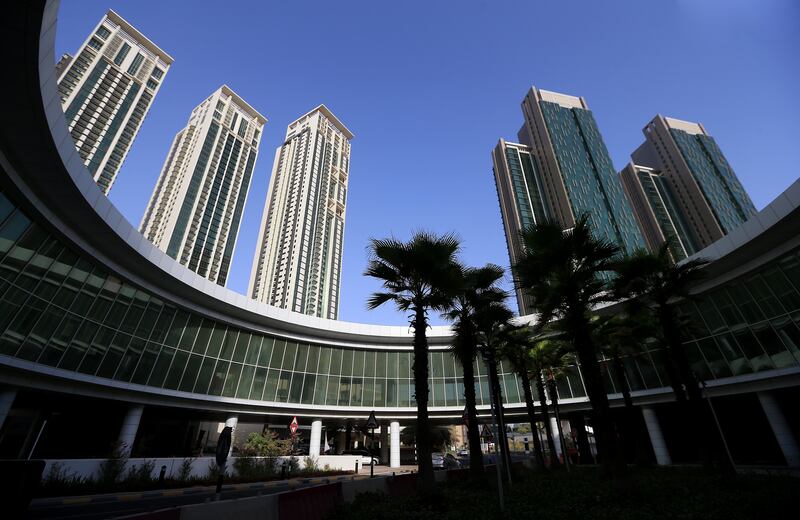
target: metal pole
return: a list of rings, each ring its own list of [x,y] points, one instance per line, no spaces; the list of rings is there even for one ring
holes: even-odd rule
[[[495,441],[495,450],[497,459],[495,462],[496,469],[498,490],[500,511],[504,512],[504,501],[502,479],[502,475],[500,466],[502,458],[502,454],[499,453],[498,444],[498,429],[494,403],[495,401],[494,396],[494,392],[490,392],[491,396],[491,407]],[[501,457],[497,457],[498,454]]]
[[[30,460],[33,454],[42,434],[48,421],[46,417],[43,421],[36,438],[28,454],[28,455],[27,459]]]
[[[707,390],[707,386],[704,380],[700,380],[704,395],[709,406],[724,447],[728,460],[735,473],[736,471],[736,467],[725,436],[721,427],[710,396]]]

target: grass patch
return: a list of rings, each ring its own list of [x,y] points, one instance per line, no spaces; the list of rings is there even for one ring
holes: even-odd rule
[[[529,472],[518,475],[511,490],[506,490],[506,510],[502,518],[545,518],[549,520],[572,519],[647,520],[676,519],[687,520],[792,519],[797,518],[797,493],[800,488],[800,480],[790,477],[744,475],[733,478],[710,475],[694,468],[661,468],[632,470],[630,477],[623,482],[613,482],[603,479],[595,468],[577,468],[568,474],[563,471],[539,474]],[[416,495],[405,497],[391,497],[381,494],[360,494],[353,503],[339,507],[331,518],[337,520],[357,518],[462,520],[482,518],[500,518],[497,494],[491,478],[485,484],[449,483],[440,486],[436,496],[426,498]]]

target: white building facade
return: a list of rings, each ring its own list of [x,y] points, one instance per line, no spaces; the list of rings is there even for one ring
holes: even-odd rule
[[[337,319],[339,301],[341,261],[350,160],[350,142],[353,135],[326,106],[321,105],[288,125],[285,143],[277,149],[249,284],[249,295],[259,301],[296,312],[329,319]]]
[[[155,245],[189,269],[220,285],[225,286],[258,151],[258,147],[266,119],[227,86],[222,86],[193,110],[186,125],[175,137],[140,225],[140,232]]]
[[[58,88],[68,127],[80,155],[93,177],[104,193],[108,193],[139,129],[172,63],[173,59],[116,13],[110,9],[77,52],[75,58],[65,55],[57,66]]]

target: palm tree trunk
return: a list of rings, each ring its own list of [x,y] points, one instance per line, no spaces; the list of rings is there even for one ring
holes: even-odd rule
[[[546,437],[550,454],[551,467],[553,466],[557,466],[561,463],[558,458],[555,444],[550,425],[550,420],[547,402],[547,397],[545,392],[544,385],[540,371],[536,370],[536,384],[538,393],[540,397],[540,404]]]
[[[467,432],[469,448],[470,466],[470,472],[474,479],[482,479],[484,475],[483,455],[481,450],[480,435],[476,406],[476,399],[474,369],[472,361],[462,360],[465,404],[467,413]]]
[[[644,452],[645,448],[643,444],[639,439],[639,432],[637,416],[637,411],[634,406],[630,392],[630,388],[625,373],[625,367],[618,353],[612,356],[612,361],[615,368],[616,384],[622,393],[625,406],[624,417],[623,437],[625,445],[632,446],[635,454],[637,466],[649,466],[649,459],[646,453]]]
[[[432,462],[432,450],[430,424],[428,410],[428,374],[429,370],[428,363],[428,345],[426,333],[427,325],[427,319],[424,307],[416,305],[414,309],[414,320],[412,324],[414,331],[413,345],[414,351],[413,369],[415,382],[415,396],[417,404],[417,433],[418,477],[417,482],[419,490],[425,493],[432,491],[435,485]]]
[[[539,439],[537,423],[535,415],[535,410],[529,377],[527,373],[520,373],[519,376],[522,382],[526,406],[530,422],[534,448],[537,466],[541,468],[545,468],[544,457],[541,443]]]
[[[566,320],[573,334],[574,346],[577,353],[581,371],[592,408],[594,419],[594,425],[599,435],[598,451],[601,465],[606,474],[613,476],[617,475],[622,476],[625,471],[625,460],[620,457],[614,425],[611,416],[609,403],[602,377],[596,351],[592,342],[590,328],[586,318],[586,314],[582,311],[583,307],[574,302],[570,307],[572,311],[567,315]]]
[[[500,438],[495,440],[500,443],[500,447],[501,455],[507,468],[506,470],[510,475],[511,467],[511,460],[506,429],[506,424],[504,414],[504,409],[496,359],[492,355],[489,370],[490,384],[491,390],[495,397],[495,402],[497,405],[498,434]]]

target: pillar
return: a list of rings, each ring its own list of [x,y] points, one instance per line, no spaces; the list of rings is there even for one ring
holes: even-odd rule
[[[120,452],[125,455],[130,455],[132,448],[134,444],[138,429],[143,411],[143,405],[136,405],[129,406],[121,427],[118,439],[120,446]]]
[[[309,453],[309,457],[319,457],[320,453],[320,448],[322,428],[322,420],[313,420],[311,426]]]
[[[225,422],[225,427],[232,427],[231,438],[231,443],[230,448],[228,454],[228,458],[232,455],[235,438],[235,434],[236,428],[238,424],[238,414],[230,414],[227,418]]]
[[[380,459],[382,464],[388,464],[389,458],[389,438],[388,425],[384,423],[385,424],[381,424],[379,437],[380,443]]]
[[[17,390],[10,388],[3,388],[0,392],[0,428],[2,428],[4,422],[10,411],[17,394]]]
[[[672,464],[671,458],[669,454],[665,440],[662,433],[656,412],[652,407],[644,406],[641,410],[655,456],[657,465],[668,465]]]
[[[390,467],[395,468],[400,467],[400,426],[398,421],[392,421],[390,424]]]
[[[560,459],[562,455],[562,447],[560,435],[557,421],[555,417],[550,417],[550,426],[554,441],[556,449],[556,454]]]
[[[769,392],[757,392],[757,396],[779,446],[789,467],[800,467],[800,448],[797,441],[793,435],[784,415],[773,395]]]

